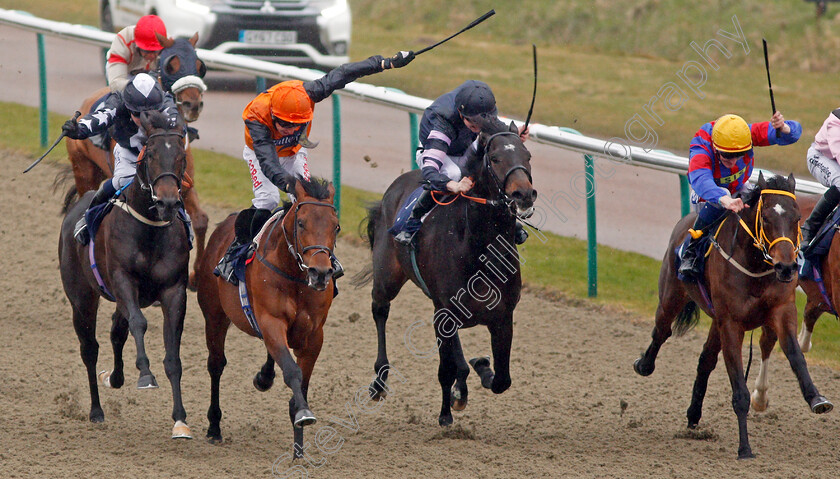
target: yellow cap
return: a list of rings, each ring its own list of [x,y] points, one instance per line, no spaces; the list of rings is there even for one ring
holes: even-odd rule
[[[752,148],[752,141],[750,128],[743,118],[737,115],[731,114],[727,114],[716,120],[712,132],[712,142],[717,150],[728,153],[735,153],[747,151]]]

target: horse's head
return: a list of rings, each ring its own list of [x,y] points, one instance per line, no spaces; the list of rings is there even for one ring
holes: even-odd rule
[[[175,125],[170,124],[170,118],[165,114],[158,111],[147,111],[140,114],[140,122],[148,138],[145,146],[138,161],[137,177],[142,188],[150,192],[152,202],[160,219],[164,221],[169,221],[173,219],[177,210],[182,204],[180,190],[183,176],[185,172],[186,164],[184,125],[183,121],[179,116]]]
[[[338,218],[333,202],[335,191],[333,185],[321,179],[315,179],[308,181],[298,178],[294,187],[295,202],[291,206],[283,221],[283,227],[287,245],[298,264],[299,268],[307,273],[307,285],[321,292],[326,288],[333,274],[333,252],[340,227]]]
[[[479,134],[477,155],[468,161],[467,170],[475,179],[476,185],[480,192],[489,196],[498,198],[510,208],[511,212],[522,218],[529,218],[533,213],[537,193],[532,184],[530,161],[531,156],[518,134],[518,130],[514,124],[507,125],[497,120],[484,127]]]
[[[195,45],[198,40],[198,33],[189,39],[179,38],[174,40],[163,37],[158,39],[163,47],[159,57],[159,66],[162,85],[165,91],[171,92],[174,96],[182,117],[189,123],[197,120],[203,108],[203,94],[207,89],[202,79],[206,73],[206,66],[198,57],[195,50]]]
[[[800,210],[795,197],[795,180],[793,174],[786,178],[782,176],[774,176],[767,180],[760,173],[757,187],[746,198],[755,216],[755,233],[758,245],[768,262],[772,263],[777,279],[782,282],[791,282],[796,271],[796,262],[800,241],[800,232],[799,228]]]

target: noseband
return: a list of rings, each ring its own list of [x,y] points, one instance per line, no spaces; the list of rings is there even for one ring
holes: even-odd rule
[[[530,183],[532,183],[532,177],[530,172],[524,165],[514,165],[507,171],[502,179],[499,178],[492,167],[492,163],[489,154],[491,142],[498,137],[511,135],[519,138],[518,134],[508,131],[503,131],[491,135],[487,140],[484,150],[483,160],[485,168],[488,172],[499,195],[503,204],[511,211],[515,211],[514,205],[515,200],[508,195],[505,191],[505,187],[509,178],[515,171],[520,170],[524,171]]]
[[[155,137],[170,136],[174,136],[182,139],[185,137],[184,133],[176,131],[165,131],[163,132],[154,133],[147,138],[147,141],[140,153],[137,160],[138,166],[142,166],[142,170],[145,177],[145,181],[139,174],[138,178],[140,185],[143,190],[150,191],[152,201],[157,203],[158,199],[154,191],[154,186],[159,179],[169,176],[175,178],[178,188],[179,196],[181,192],[183,170],[180,176],[173,172],[167,171],[160,174],[152,180],[149,180],[150,176],[148,162],[144,161],[147,150],[148,141]]]

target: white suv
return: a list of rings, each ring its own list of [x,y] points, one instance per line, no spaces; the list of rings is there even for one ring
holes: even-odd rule
[[[351,16],[347,0],[99,0],[101,30],[114,32],[133,24],[143,15],[154,14],[162,17],[169,37],[189,37],[198,31],[199,41],[196,47],[227,53],[242,54],[263,60],[300,66],[331,69],[349,61],[348,51],[351,33]]]

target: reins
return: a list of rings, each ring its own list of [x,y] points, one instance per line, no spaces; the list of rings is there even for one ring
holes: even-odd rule
[[[148,162],[143,160],[147,151],[148,141],[155,137],[168,136],[175,136],[179,138],[185,138],[185,133],[177,131],[163,131],[149,135],[146,143],[141,150],[136,162],[138,167],[142,166],[145,177],[145,181],[138,175],[140,181],[140,185],[143,190],[149,191],[153,202],[159,201],[154,191],[154,186],[159,179],[169,176],[175,178],[178,188],[179,195],[180,195],[183,181],[182,176],[185,175],[185,171],[178,175],[176,173],[167,171],[160,174],[151,181],[148,169]]]

